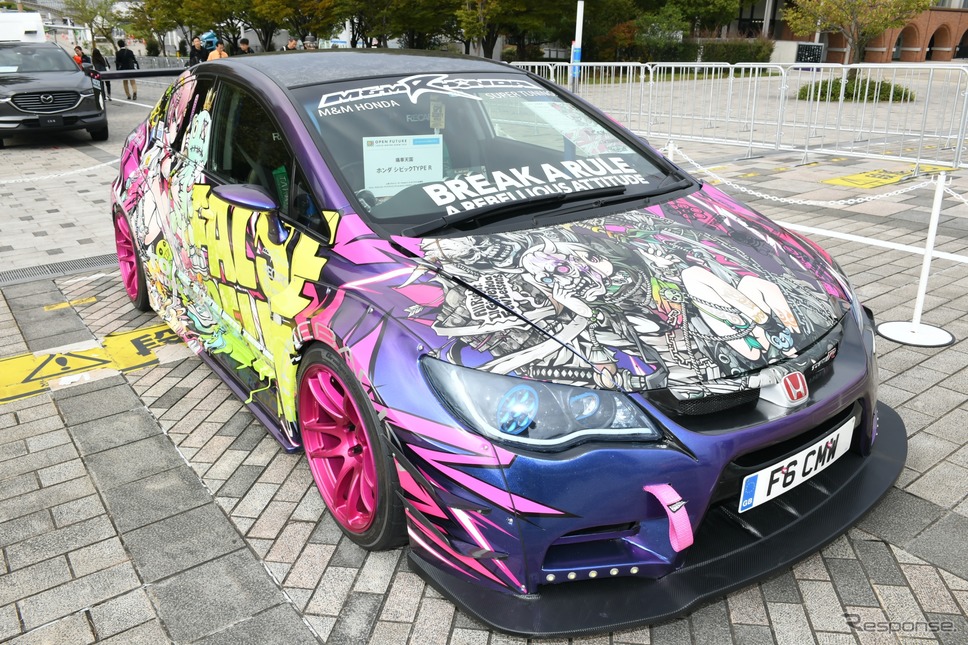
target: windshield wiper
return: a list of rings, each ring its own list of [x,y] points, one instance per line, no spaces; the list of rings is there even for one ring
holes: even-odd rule
[[[402,234],[408,237],[419,237],[436,231],[481,219],[509,215],[524,211],[529,212],[549,210],[565,203],[589,199],[596,199],[625,194],[626,186],[613,186],[569,193],[560,193],[542,196],[523,201],[506,202],[442,216],[405,229]]]
[[[648,190],[634,193],[615,199],[605,200],[603,205],[609,205],[626,201],[634,201],[640,199],[650,200],[652,198],[668,194],[686,187],[692,183],[691,179],[678,173],[670,173],[664,177],[655,187]]]
[[[593,207],[605,207],[623,203],[644,202],[640,207],[647,207],[652,205],[656,197],[664,196],[685,188],[693,184],[693,180],[682,175],[676,174],[665,175],[656,187],[648,191],[625,194],[625,190],[611,199],[601,199],[595,203]],[[583,205],[540,215],[535,217],[533,222],[535,226],[539,226],[539,221],[548,218],[557,218],[571,214],[587,207]]]

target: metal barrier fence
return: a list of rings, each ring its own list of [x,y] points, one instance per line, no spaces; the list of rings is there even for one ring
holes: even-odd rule
[[[187,58],[152,56],[138,56],[138,62],[141,69],[184,69],[188,60]]]
[[[904,160],[920,163],[960,167],[968,165],[962,151],[968,119],[968,69],[959,65],[927,64],[861,64],[857,65],[813,64],[782,65],[764,64],[582,63],[578,64],[521,62],[513,64],[575,91],[633,130],[647,137],[745,145],[749,156],[756,149],[786,150]]]

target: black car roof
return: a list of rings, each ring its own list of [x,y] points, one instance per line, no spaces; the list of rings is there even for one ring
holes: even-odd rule
[[[438,52],[427,52],[416,50],[352,49],[286,52],[275,52],[267,54],[233,57],[219,61],[220,65],[245,65],[261,71],[280,85],[287,88],[370,77],[434,73],[519,71],[512,66],[484,59]]]

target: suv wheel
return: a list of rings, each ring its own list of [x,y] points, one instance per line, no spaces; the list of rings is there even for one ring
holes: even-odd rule
[[[109,130],[108,126],[103,126],[105,127],[99,129],[93,130],[89,130],[90,135],[94,141],[106,141],[109,136]]]

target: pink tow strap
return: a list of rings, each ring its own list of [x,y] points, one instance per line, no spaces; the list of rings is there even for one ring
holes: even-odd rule
[[[669,536],[671,545],[674,551],[680,552],[693,544],[693,534],[691,524],[685,507],[686,503],[670,484],[656,484],[643,487],[645,491],[655,496],[664,507],[669,520]]]

